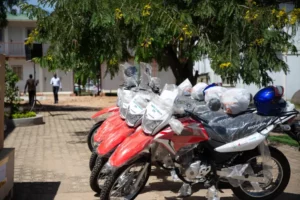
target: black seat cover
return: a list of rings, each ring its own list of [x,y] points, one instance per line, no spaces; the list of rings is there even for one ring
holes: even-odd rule
[[[234,117],[227,115],[226,116],[228,117],[221,117],[210,120],[209,124],[208,124],[214,131],[209,132],[209,134],[210,138],[218,141],[228,143],[245,137],[250,135],[254,133],[260,128],[266,125],[274,119],[273,117],[266,116],[262,116],[252,113],[248,113],[240,115]]]

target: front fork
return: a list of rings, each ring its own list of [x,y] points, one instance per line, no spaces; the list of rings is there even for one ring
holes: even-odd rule
[[[151,159],[149,163],[148,161],[146,164],[137,178],[137,179],[134,185],[134,189],[138,189],[137,188],[140,182],[144,176],[149,166],[150,164],[151,166],[151,161],[153,161],[154,160],[156,151],[158,147],[158,145],[159,144],[156,143],[152,144],[152,147],[150,147],[151,156],[150,159]]]

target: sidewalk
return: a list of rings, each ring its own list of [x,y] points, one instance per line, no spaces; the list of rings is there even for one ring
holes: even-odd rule
[[[14,193],[17,200],[50,200],[54,199],[59,200],[95,200],[100,198],[95,197],[89,186],[89,180],[90,172],[88,168],[88,164],[90,153],[87,147],[86,140],[87,132],[93,123],[89,117],[95,112],[85,111],[70,111],[68,112],[54,112],[54,117],[49,116],[48,113],[44,113],[46,122],[44,125],[16,128],[8,135],[5,141],[5,147],[12,147],[16,148],[15,163],[15,184]],[[137,197],[138,200],[175,200],[182,183],[175,183],[168,178],[169,176],[161,176],[160,171],[154,170],[147,185],[142,194]],[[278,199],[300,200],[300,194],[299,186],[300,178],[300,153],[289,147],[279,147],[289,159],[292,169],[292,174],[290,183],[284,195]],[[202,189],[186,200],[205,200],[206,190]],[[233,199],[231,190],[224,190],[225,194],[222,194],[222,200],[229,200]],[[165,181],[166,177],[170,182]]]

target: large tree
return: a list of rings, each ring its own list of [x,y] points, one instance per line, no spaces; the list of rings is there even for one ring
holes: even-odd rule
[[[134,50],[136,61],[149,61],[156,60],[161,68],[170,67],[178,83],[188,77],[192,83],[196,82],[199,73],[193,70],[194,62],[206,56],[211,57],[213,70],[223,78],[228,78],[232,83],[242,79],[246,84],[254,83],[258,85],[268,85],[272,80],[267,73],[281,71],[288,72],[288,65],[277,56],[282,52],[289,52],[296,53],[298,49],[292,44],[292,39],[300,14],[298,7],[298,1],[294,1],[295,7],[291,12],[279,7],[279,1],[273,0],[187,0],[84,0],[41,0],[40,3],[54,5],[54,12],[50,14],[26,3],[21,6],[27,11],[30,16],[35,16],[39,19],[36,34],[32,34],[32,38],[38,39],[50,42],[51,46],[47,56],[41,60],[42,65],[70,68],[80,70],[84,73],[88,73],[99,68],[99,64],[107,60],[109,72],[113,75],[118,69],[119,61],[128,59],[130,55],[128,49]]]

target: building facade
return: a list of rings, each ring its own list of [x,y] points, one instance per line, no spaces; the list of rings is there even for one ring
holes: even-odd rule
[[[26,61],[25,54],[25,49],[24,42],[36,25],[36,20],[29,19],[26,15],[22,14],[15,14],[17,15],[8,14],[7,17],[8,22],[8,26],[3,29],[0,29],[0,54],[6,55],[8,65],[10,65],[19,78],[19,82],[17,84],[20,92],[24,92],[25,83],[31,73],[34,77],[34,63],[30,61]],[[52,92],[52,86],[50,85],[50,81],[54,73],[55,72],[50,72],[45,68],[41,68],[39,64],[36,64],[35,67],[36,71],[35,76],[39,83],[37,87],[37,93],[48,93]],[[67,93],[73,93],[73,72],[66,72],[58,70],[55,73],[61,78],[62,86],[62,92]],[[43,54],[45,55],[49,46],[49,45],[43,43]]]

